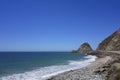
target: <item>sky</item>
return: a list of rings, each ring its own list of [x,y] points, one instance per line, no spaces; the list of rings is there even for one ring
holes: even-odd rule
[[[0,51],[70,51],[74,49],[77,49],[82,43],[87,42],[91,45],[93,49],[96,49],[99,43],[104,39],[115,31],[119,28],[120,28],[120,0],[0,0]]]

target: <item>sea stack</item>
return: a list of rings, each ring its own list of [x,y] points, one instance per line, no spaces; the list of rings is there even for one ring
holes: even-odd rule
[[[116,31],[111,35],[104,40],[100,43],[97,49],[97,51],[120,51],[120,29],[119,29]]]
[[[84,43],[80,46],[81,47],[77,49],[79,50],[75,50],[72,52],[81,53],[89,53],[93,51],[93,50],[89,44],[89,43],[86,42]]]

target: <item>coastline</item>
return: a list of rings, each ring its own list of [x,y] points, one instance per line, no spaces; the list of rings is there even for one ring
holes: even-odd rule
[[[53,75],[52,73],[49,73],[49,75],[42,76],[40,75],[41,71],[37,70],[32,71],[21,74],[14,74],[10,76],[4,77],[4,76],[0,78],[0,80],[9,80],[13,79],[16,80],[20,79],[19,80],[23,79],[24,76],[24,79],[45,80],[120,80],[118,79],[114,79],[113,75],[114,77],[118,76],[119,78],[118,72],[116,71],[120,70],[120,50],[119,53],[111,51],[104,52],[100,52],[94,51],[96,52],[89,53],[89,55],[85,57],[89,60],[87,60],[80,62],[78,60],[76,65],[76,62],[69,63],[71,64],[67,66],[65,70],[64,71],[62,67],[63,73],[62,71],[57,73],[53,71]],[[70,69],[70,65],[75,65],[77,66],[75,66],[71,68]],[[55,67],[52,68],[54,69],[58,69],[59,67],[57,66]],[[50,72],[50,69],[44,68],[49,72]],[[97,56],[97,58],[94,57]]]
[[[102,75],[97,73],[96,72],[100,70],[100,68],[104,66],[104,65],[109,63],[113,60],[112,59],[110,56],[106,56],[102,58],[100,58],[98,59],[87,66],[82,68],[69,71],[63,73],[53,76],[46,80],[105,80],[105,79],[107,75],[107,74]]]
[[[75,68],[67,69],[64,71],[62,71],[55,73],[44,76],[42,76],[43,79],[41,80],[53,80],[52,78],[56,76],[63,75],[67,73],[72,73],[70,72],[74,71],[84,68],[92,63],[98,59],[100,59],[94,55],[89,55],[85,58],[88,58],[88,59],[88,60],[84,60],[82,63],[82,65],[80,61],[80,63],[81,65],[77,64],[79,65],[79,66]],[[53,79],[55,80],[62,80],[64,79]],[[89,60],[90,57],[92,58],[90,59]],[[67,76],[66,76],[66,77],[70,78]],[[66,80],[66,79],[65,78],[65,80]]]
[[[75,55],[75,54],[67,54],[65,53],[65,54],[61,54],[61,53],[60,54],[57,54],[57,56],[55,57],[54,55],[53,57],[50,58],[53,59],[53,57],[55,57],[54,62],[55,60],[62,60],[63,58],[62,58],[62,55],[63,57],[66,58],[64,61],[66,62],[61,64],[61,63],[59,64],[58,62],[56,65],[51,65],[51,66],[45,66],[46,67],[34,68],[33,70],[28,70],[28,71],[22,72],[20,73],[18,72],[18,73],[13,73],[13,74],[10,74],[10,75],[8,74],[8,75],[4,75],[0,77],[0,80],[21,80],[24,79],[24,80],[45,80],[48,79],[49,77],[54,76],[61,73],[63,73],[67,71],[70,71],[70,70],[75,70],[75,69],[78,69],[86,66],[92,63],[93,61],[95,61],[97,58],[96,56],[86,55],[86,54],[85,55],[84,54],[82,55],[82,54],[77,54]],[[47,60],[45,59],[43,60],[42,58],[42,61]],[[56,58],[56,57],[59,56],[59,58]],[[41,60],[41,57],[38,57]],[[33,56],[33,55],[29,55],[29,56]],[[69,59],[67,57],[71,57]],[[47,56],[46,53],[45,56]],[[34,63],[32,63],[33,65]],[[28,55],[25,55],[28,56]],[[38,61],[38,58],[37,61]],[[59,59],[59,58],[61,58]],[[22,54],[22,53],[21,53]],[[34,53],[33,54],[34,54]],[[44,53],[43,53],[44,54]],[[50,54],[50,53],[49,54]],[[35,54],[36,55],[36,54]],[[56,54],[55,54],[56,55]],[[38,55],[37,55],[38,56]],[[49,55],[48,55],[49,56]],[[20,56],[19,56],[20,57]],[[35,56],[36,57],[36,56]],[[60,57],[61,56],[61,57]],[[48,59],[48,58],[47,58]],[[33,59],[34,60],[34,59]],[[49,60],[50,61],[50,60]],[[17,71],[17,70],[16,70]]]

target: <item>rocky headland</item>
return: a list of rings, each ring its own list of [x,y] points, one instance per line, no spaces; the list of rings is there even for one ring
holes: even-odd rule
[[[77,50],[74,50],[71,52],[76,53],[91,53],[93,50],[89,44],[89,43],[86,42],[82,44]]]
[[[111,35],[102,41],[99,45],[97,49],[97,51],[119,51],[120,49],[120,29],[119,29],[116,31]]]
[[[78,50],[74,50],[73,53],[89,53],[89,55],[94,55],[98,57],[99,59],[87,66],[86,67],[75,70],[73,70],[53,76],[47,80],[120,80],[120,29],[119,29],[116,31],[111,35],[105,39],[98,45],[97,49],[93,51],[93,50],[89,44],[90,43],[83,43]]]

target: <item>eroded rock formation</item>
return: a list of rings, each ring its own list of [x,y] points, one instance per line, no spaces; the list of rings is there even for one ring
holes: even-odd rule
[[[93,50],[89,44],[90,43],[84,43],[80,46],[81,47],[77,49],[79,50],[75,50],[71,52],[82,53],[89,53],[93,51]]]

